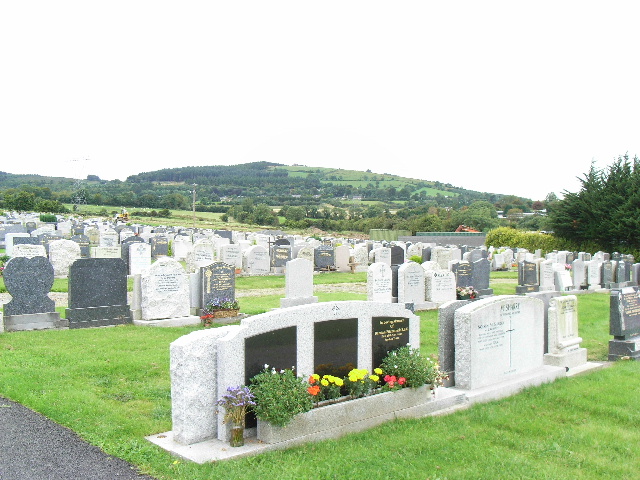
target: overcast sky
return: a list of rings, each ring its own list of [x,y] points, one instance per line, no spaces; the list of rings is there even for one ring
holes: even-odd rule
[[[4,1],[0,7],[0,170],[12,173],[32,173],[82,178],[91,173],[109,180],[156,169],[200,165],[225,165],[259,161],[367,170],[443,182],[470,189],[542,199],[550,192],[578,191],[577,177],[587,172],[592,161],[604,167],[620,154],[640,155],[640,82],[638,78],[638,36],[640,5],[634,2],[549,1],[526,2],[336,1],[108,1],[41,1]]]

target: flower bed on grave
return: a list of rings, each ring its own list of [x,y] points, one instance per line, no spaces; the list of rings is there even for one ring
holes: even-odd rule
[[[216,299],[208,304],[203,308],[200,316],[201,320],[202,326],[209,327],[213,325],[215,319],[234,317],[238,316],[239,312],[239,304],[236,300],[226,299]]]
[[[433,401],[435,396],[430,384],[417,388],[406,388],[379,393],[359,398],[343,397],[339,402],[317,407],[309,411],[296,415],[286,426],[277,426],[258,418],[257,439],[266,443],[278,443],[296,439],[301,437],[330,438],[367,429],[396,418],[418,416],[423,410],[423,405]]]
[[[388,353],[380,367],[370,374],[364,369],[352,369],[345,378],[314,374],[305,379],[296,376],[293,369],[277,370],[265,365],[264,370],[252,378],[249,387],[256,403],[252,408],[258,420],[257,439],[269,444],[285,442],[297,439],[310,440],[338,437],[346,433],[367,429],[394,418],[422,416],[435,409],[428,407],[435,399],[435,388],[441,384],[446,377],[433,360],[420,355],[419,350],[407,346]]]

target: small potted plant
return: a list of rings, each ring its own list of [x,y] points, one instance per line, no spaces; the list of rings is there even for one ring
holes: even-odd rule
[[[468,287],[456,287],[456,298],[459,300],[465,300],[476,299],[478,296],[478,291],[474,287],[470,286]]]
[[[230,424],[230,447],[239,447],[244,445],[244,435],[245,419],[248,408],[255,406],[254,396],[247,386],[227,387],[227,393],[217,401],[217,405],[224,408],[224,422]]]

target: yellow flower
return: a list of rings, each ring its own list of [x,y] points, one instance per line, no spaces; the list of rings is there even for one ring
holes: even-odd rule
[[[380,375],[383,373],[382,369],[378,368],[375,368],[374,371],[375,374]]]
[[[314,380],[318,381],[320,378],[321,377],[317,374],[313,374],[312,376]]]
[[[352,382],[357,382],[358,380],[359,379],[355,376],[351,376],[350,374],[349,379]]]
[[[329,385],[329,381],[325,379],[323,379],[322,378],[321,383],[323,386],[327,386]]]
[[[369,378],[375,382],[378,382],[379,380],[379,379],[378,375],[370,375],[370,377]]]
[[[344,385],[344,383],[342,379],[340,378],[336,378],[335,380],[335,384],[340,387]]]

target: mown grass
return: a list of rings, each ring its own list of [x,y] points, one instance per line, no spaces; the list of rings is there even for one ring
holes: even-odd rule
[[[297,479],[371,478],[440,479],[516,478],[521,479],[610,479],[633,478],[640,452],[640,430],[634,427],[640,420],[640,408],[635,400],[640,397],[639,362],[619,362],[609,368],[530,389],[516,396],[476,406],[451,415],[390,422],[373,429],[336,440],[324,441],[244,459],[201,465],[179,460],[143,439],[144,436],[171,430],[169,343],[197,328],[143,328],[127,326],[101,329],[4,333],[0,337],[0,394],[21,403],[66,426],[105,451],[133,463],[143,471],[161,479],[260,478]],[[607,357],[609,307],[607,294],[578,295],[580,332],[590,360],[601,361]],[[421,351],[429,356],[437,353],[437,311],[421,312]],[[242,304],[257,310],[279,302],[280,295],[242,298]],[[355,299],[362,294],[318,292],[321,301]]]
[[[510,478],[552,479],[595,478],[630,478],[640,446],[640,431],[633,427],[640,419],[640,409],[633,400],[640,395],[640,365],[633,362],[620,362],[611,368],[533,388],[513,397],[477,406],[448,416],[391,422],[366,432],[254,457],[215,464],[198,465],[178,460],[143,439],[147,435],[171,429],[168,344],[193,329],[186,328],[146,329],[128,326],[104,329],[26,332],[0,335],[0,393],[24,404],[69,427],[107,452],[132,462],[151,475],[164,479],[251,478],[299,479],[304,478],[436,478],[445,479]],[[427,355],[437,352],[437,314],[424,311],[421,316],[422,351]],[[604,310],[606,295],[584,295],[578,301],[589,309]],[[591,331],[602,337],[604,329],[601,325]],[[581,332],[586,341],[590,331],[586,326]],[[607,318],[594,319],[594,323],[607,324]]]

